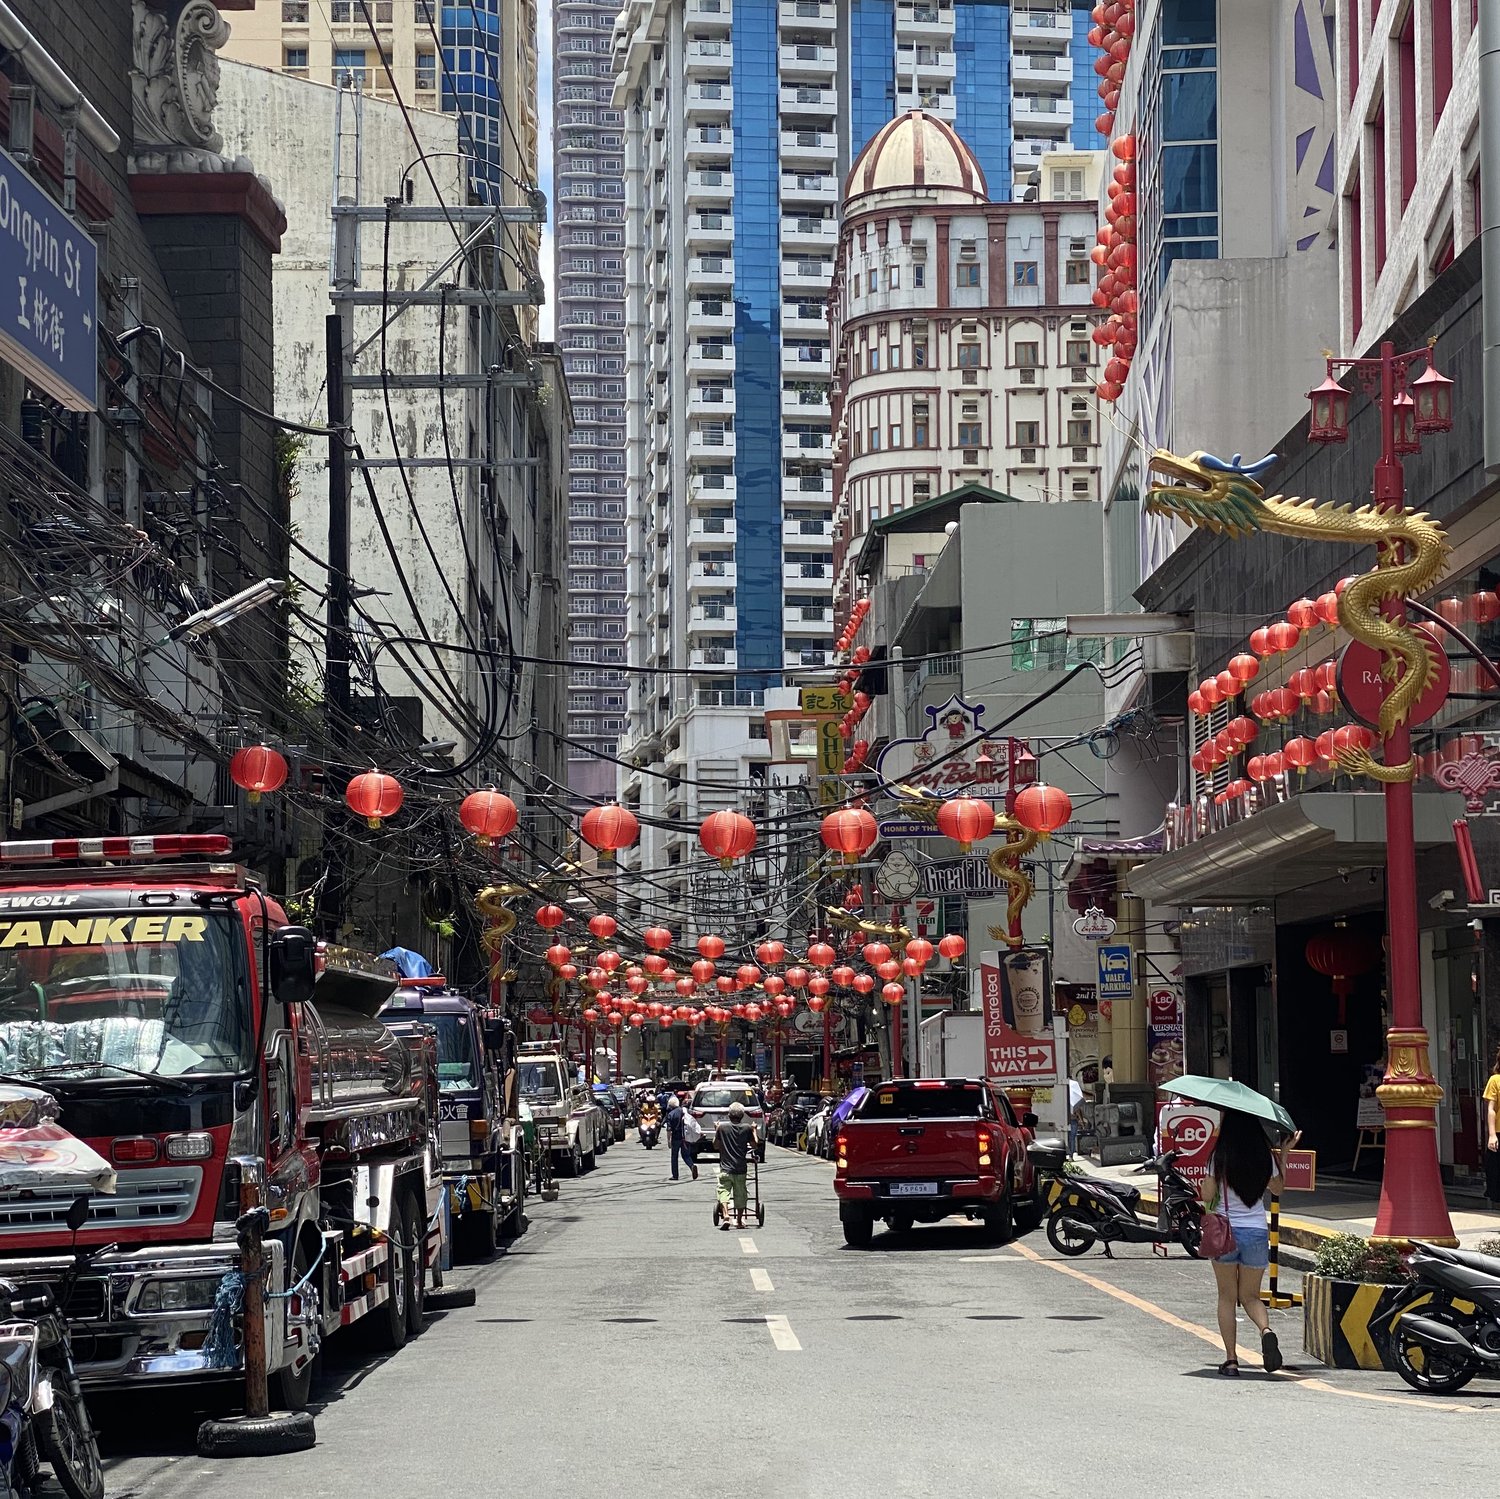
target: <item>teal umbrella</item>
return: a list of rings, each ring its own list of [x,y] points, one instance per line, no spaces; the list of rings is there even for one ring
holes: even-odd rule
[[[1273,1136],[1290,1136],[1296,1132],[1296,1126],[1289,1112],[1277,1102],[1237,1081],[1198,1075],[1185,1075],[1160,1085],[1161,1091],[1225,1110],[1243,1113],[1263,1121]]]

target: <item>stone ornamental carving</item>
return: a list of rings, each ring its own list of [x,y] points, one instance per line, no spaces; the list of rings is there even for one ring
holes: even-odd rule
[[[133,0],[133,56],[132,61],[133,135],[130,169],[137,173],[254,172],[249,158],[230,159],[221,154],[222,141],[213,124],[220,74],[217,52],[230,37],[230,27],[211,0]]]

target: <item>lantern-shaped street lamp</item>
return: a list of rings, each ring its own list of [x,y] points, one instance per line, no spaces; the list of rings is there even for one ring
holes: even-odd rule
[[[1321,384],[1307,393],[1311,409],[1309,435],[1311,441],[1327,443],[1341,443],[1347,441],[1350,392],[1337,381],[1330,372]]]
[[[1420,452],[1420,440],[1418,436],[1416,422],[1416,403],[1409,393],[1402,391],[1397,393],[1392,403],[1393,413],[1394,451],[1400,457]]]
[[[1413,382],[1411,388],[1415,403],[1415,429],[1418,434],[1441,433],[1451,431],[1453,424],[1453,381],[1441,375],[1430,363],[1424,373]]]

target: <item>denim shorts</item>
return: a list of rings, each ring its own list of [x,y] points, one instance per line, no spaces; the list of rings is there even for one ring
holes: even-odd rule
[[[1216,1258],[1215,1263],[1240,1265],[1250,1268],[1265,1269],[1269,1262],[1269,1236],[1267,1232],[1238,1228],[1234,1229],[1236,1243],[1235,1248],[1227,1254]]]

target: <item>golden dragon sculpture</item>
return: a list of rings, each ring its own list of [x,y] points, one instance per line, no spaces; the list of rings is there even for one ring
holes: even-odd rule
[[[865,937],[906,941],[912,938],[911,930],[905,926],[882,924],[858,917],[856,913],[841,907],[824,907],[831,925],[838,929],[861,932]]]
[[[1158,449],[1150,463],[1144,504],[1153,513],[1173,516],[1193,526],[1237,538],[1263,531],[1324,542],[1341,540],[1368,543],[1377,548],[1376,568],[1353,581],[1339,597],[1339,622],[1350,636],[1382,653],[1382,677],[1391,685],[1382,702],[1377,727],[1385,740],[1406,722],[1413,704],[1435,682],[1440,668],[1426,639],[1408,624],[1387,619],[1380,610],[1386,601],[1410,598],[1434,586],[1445,570],[1449,549],[1443,528],[1425,514],[1383,510],[1373,505],[1351,506],[1266,494],[1256,477],[1275,460],[1244,466],[1197,451],[1186,459]],[[1357,748],[1340,754],[1340,769],[1384,782],[1409,781],[1415,774],[1413,759],[1397,765],[1381,764]]]
[[[993,833],[1005,836],[1005,843],[989,852],[986,861],[990,870],[1009,890],[1006,926],[991,926],[987,928],[991,938],[1019,948],[1023,939],[1018,935],[1012,935],[1012,928],[1018,928],[1022,911],[1034,892],[1034,882],[1020,866],[1020,861],[1036,847],[1042,835],[1024,826],[1017,820],[1002,812],[994,815]],[[905,785],[891,787],[890,795],[897,801],[903,815],[935,826],[944,799]]]

